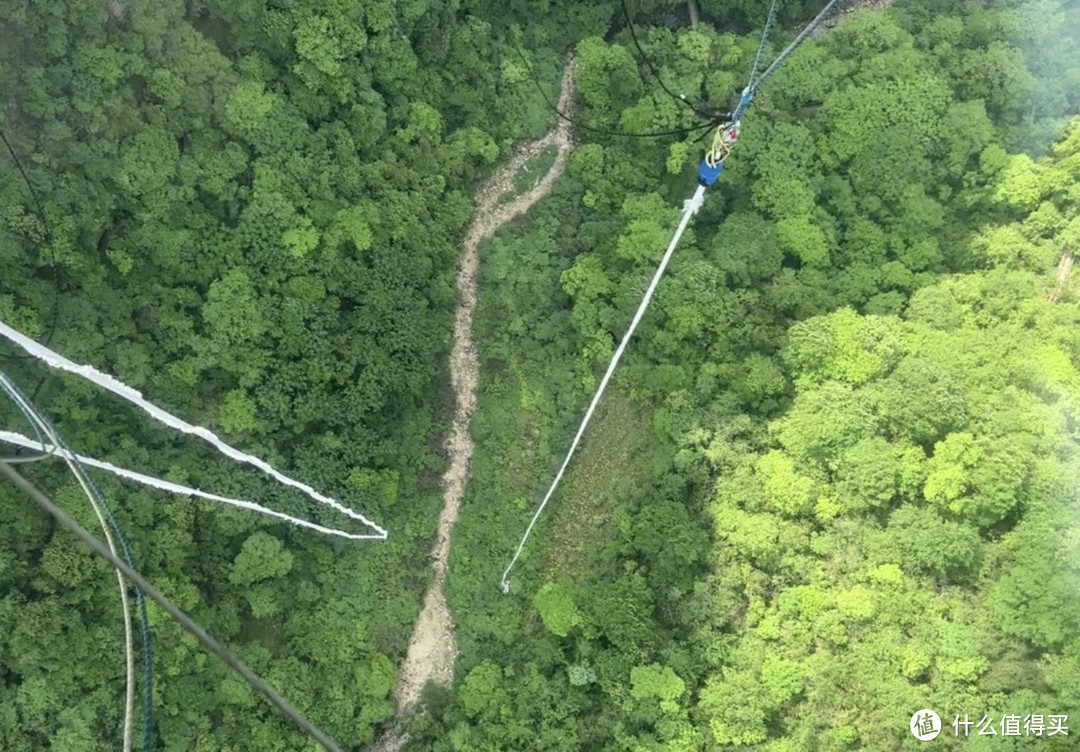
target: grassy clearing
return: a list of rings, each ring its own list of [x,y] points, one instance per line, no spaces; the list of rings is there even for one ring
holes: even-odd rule
[[[551,145],[535,157],[527,162],[523,168],[517,173],[512,190],[503,195],[498,203],[502,205],[512,202],[516,198],[530,190],[544,177],[554,164],[558,151],[557,145]]]
[[[549,537],[545,541],[544,570],[547,580],[562,576],[573,577],[588,565],[590,546],[612,534],[612,511],[618,506],[618,500],[637,482],[644,448],[653,433],[648,414],[616,392],[607,392],[552,503],[554,513]]]

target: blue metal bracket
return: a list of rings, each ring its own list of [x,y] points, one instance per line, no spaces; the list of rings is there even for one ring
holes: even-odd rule
[[[711,186],[719,179],[724,167],[724,163],[720,162],[714,167],[710,167],[706,161],[702,160],[699,167],[699,183],[707,187]]]

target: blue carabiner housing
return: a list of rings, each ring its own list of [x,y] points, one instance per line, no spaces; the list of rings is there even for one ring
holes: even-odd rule
[[[711,187],[720,177],[724,166],[724,162],[718,162],[715,167],[710,167],[706,161],[702,160],[699,167],[699,183],[704,186]]]

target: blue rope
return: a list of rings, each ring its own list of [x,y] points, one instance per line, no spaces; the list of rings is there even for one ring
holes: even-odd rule
[[[149,633],[146,603],[143,591],[136,586],[135,591],[139,614],[139,620],[142,646],[143,672],[143,705],[144,717],[143,752],[150,752],[152,745],[152,727],[153,723],[152,702],[152,665],[151,638]],[[136,569],[126,540],[103,494],[76,457],[73,461],[96,498],[101,505],[108,521],[119,541],[125,561],[132,569]],[[61,446],[74,457],[76,453],[60,438]]]
[[[752,100],[754,92],[755,91],[748,86],[743,92],[739,104],[733,114],[733,121],[736,122],[740,121],[742,116]]]
[[[825,7],[781,53],[759,77],[757,73],[775,17],[778,0],[773,0],[759,46],[748,84],[742,93],[739,104],[732,114],[732,122],[738,124],[753,99],[755,92],[810,35],[841,0],[831,0]],[[699,183],[707,187],[711,186],[719,179],[723,169],[723,162],[710,166],[708,154],[699,167]]]
[[[798,48],[823,21],[826,17],[842,0],[831,0],[818,14],[773,62],[769,67],[757,80],[752,82],[751,92],[755,91],[762,84],[778,69],[787,58],[791,54]]]
[[[749,80],[748,88],[752,90],[756,87],[756,80],[760,64],[775,16],[778,5],[778,0],[773,0],[770,9],[759,46]]]
[[[104,496],[74,452],[51,423],[13,383],[10,389],[4,381],[0,381],[0,387],[12,400],[33,428],[39,440],[44,446],[44,440],[34,419],[12,392],[12,389],[23,400],[34,408],[38,420],[48,427],[57,438],[57,444],[71,456],[77,472],[85,482],[102,508],[109,525],[119,540],[124,560],[132,569],[136,569],[127,541]],[[152,728],[153,724],[152,701],[152,651],[145,598],[142,590],[136,586],[135,591],[139,611],[138,616],[142,646],[143,680],[143,707],[144,717],[143,752],[150,752],[152,745]],[[0,374],[9,379],[0,369]]]
[[[29,424],[33,430],[38,442],[42,447],[42,451],[45,451],[46,443],[43,436],[40,431],[38,425],[33,419],[29,412],[23,407],[22,403],[15,398],[8,388],[5,382],[0,381],[0,387],[6,393]]]

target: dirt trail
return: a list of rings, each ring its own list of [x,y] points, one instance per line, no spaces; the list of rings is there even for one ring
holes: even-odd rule
[[[452,384],[455,395],[455,410],[452,431],[447,443],[450,465],[443,477],[444,505],[438,521],[438,534],[432,553],[434,577],[415,627],[393,696],[399,720],[413,710],[426,683],[432,681],[443,686],[451,686],[457,652],[451,617],[443,594],[451,536],[469,475],[469,468],[474,446],[467,429],[476,407],[476,393],[479,364],[471,333],[472,321],[477,299],[478,248],[481,242],[492,235],[504,224],[523,214],[548,193],[564,169],[566,157],[572,147],[569,122],[562,118],[542,139],[519,146],[511,159],[502,165],[478,190],[475,197],[476,215],[463,240],[464,252],[457,278],[460,301],[455,317],[450,363]],[[556,159],[547,174],[530,190],[504,205],[498,205],[499,199],[513,188],[517,174],[525,164],[551,146],[557,147]],[[567,57],[557,108],[570,115],[572,107],[574,59]],[[395,752],[407,741],[392,727],[375,748],[379,752]]]
[[[1049,302],[1056,303],[1062,294],[1068,287],[1068,279],[1074,263],[1074,255],[1071,248],[1066,248],[1063,252],[1058,265],[1056,275],[1055,286],[1048,296]]]

